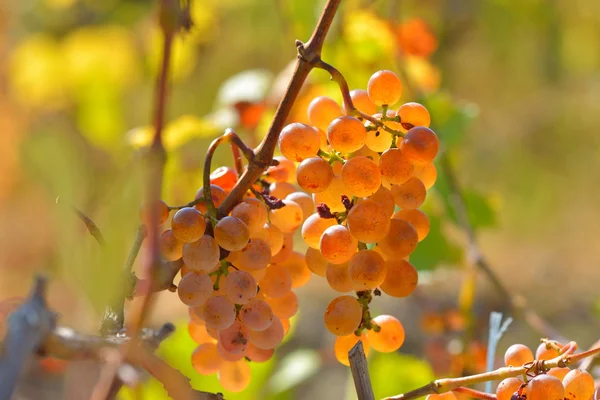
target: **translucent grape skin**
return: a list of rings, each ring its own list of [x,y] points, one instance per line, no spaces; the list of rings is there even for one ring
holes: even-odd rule
[[[268,298],[266,302],[270,305],[274,315],[281,319],[289,319],[297,313],[299,304],[298,303],[298,299],[296,295],[293,291],[289,291],[286,295],[278,298]]]
[[[368,95],[372,102],[377,106],[388,105],[393,105],[399,101],[402,91],[402,84],[398,76],[394,72],[387,70],[382,70],[373,74],[368,81],[367,89]]]
[[[374,289],[383,283],[385,279],[387,270],[386,267],[386,263],[381,255],[372,250],[361,250],[353,255],[348,264],[349,275],[352,282],[363,290],[369,290]]]
[[[267,210],[263,202],[255,198],[246,198],[234,207],[231,213],[233,217],[237,218],[245,223],[251,235],[262,229],[267,220]]]
[[[547,373],[548,375],[553,376],[562,381],[568,372],[572,371],[567,367],[554,367],[556,368],[551,368]]]
[[[240,360],[236,361],[223,361],[218,372],[218,379],[223,388],[231,392],[241,392],[249,385],[251,378],[251,370],[249,364],[244,360]]]
[[[402,124],[407,124],[413,126],[420,126],[429,127],[431,120],[430,115],[428,111],[424,106],[419,103],[413,102],[402,104],[395,114],[400,117]],[[400,130],[405,134],[408,130],[406,127],[401,125]]]
[[[526,346],[521,344],[512,344],[506,351],[504,357],[504,361],[506,366],[521,366],[525,364],[534,360],[533,352]]]
[[[296,122],[294,122],[284,127],[281,132],[279,138],[279,148],[282,153],[288,160],[300,162],[306,158],[313,157],[315,156],[320,148],[320,138],[318,130],[311,126]]]
[[[203,215],[196,209],[192,207],[185,207],[180,209],[175,213],[171,222],[171,230],[173,231],[173,235],[179,240],[186,243],[190,243],[199,239],[205,233],[206,224]]]
[[[216,343],[205,343],[199,345],[192,354],[191,363],[195,370],[202,375],[210,375],[215,373],[219,370],[222,360],[219,356]]]
[[[267,267],[267,266],[271,261],[271,251],[268,244],[264,241],[260,239],[251,239],[243,249],[231,253],[231,255],[235,261],[234,263],[236,267],[249,271],[261,270]]]
[[[381,185],[381,173],[377,164],[368,158],[363,156],[357,156],[347,161],[344,165],[341,173],[343,182],[350,193],[355,196],[362,197],[367,197],[377,192]]]
[[[245,326],[252,331],[262,331],[268,328],[272,323],[274,314],[269,304],[262,300],[254,298],[247,302],[241,309],[239,316],[240,319]]]
[[[284,200],[288,200],[292,201],[300,206],[302,210],[303,218],[303,222],[311,215],[315,212],[315,205],[313,199],[311,195],[303,192],[294,192],[287,195]]]
[[[387,294],[394,297],[400,298],[408,296],[414,291],[418,284],[418,273],[415,267],[408,261],[401,259],[390,259],[385,262],[385,267],[387,272],[385,280],[380,285],[382,291]]]
[[[237,182],[237,175],[236,170],[230,167],[222,166],[211,172],[210,177],[210,184],[218,186],[226,192],[230,191],[234,187]]]
[[[337,336],[334,342],[334,353],[337,360],[342,364],[346,366],[350,366],[348,353],[354,346],[359,340],[362,341],[365,356],[368,356],[370,352],[370,347],[366,333],[365,334],[364,330],[360,336],[356,336],[355,334],[351,334],[346,336]]]
[[[496,389],[497,400],[511,400],[512,395],[523,385],[523,381],[516,377],[511,377],[505,379],[500,382]]]
[[[269,189],[269,194],[279,199],[283,199],[290,194],[296,192],[298,188],[294,184],[287,182],[281,182],[277,181],[270,184]]]
[[[421,241],[426,238],[430,230],[430,221],[426,214],[422,211],[418,209],[414,209],[410,210],[400,210],[394,213],[393,218],[401,219],[411,223],[416,230],[418,235],[418,240]]]
[[[318,213],[314,213],[305,220],[302,226],[301,232],[304,240],[307,245],[312,248],[316,249],[320,249],[320,239],[324,231],[328,228],[337,224],[334,218],[329,219],[321,218]]]
[[[268,296],[273,298],[284,296],[292,287],[292,276],[289,270],[278,264],[272,264],[267,267],[265,275],[259,283],[262,292]]]
[[[216,208],[218,207],[227,195],[227,192],[220,187],[214,184],[210,184],[211,197],[212,201]],[[207,204],[203,201],[198,203],[194,206],[197,210],[204,214],[206,214],[208,210]],[[195,198],[196,199],[204,198],[204,187],[200,187],[196,193]]]
[[[262,331],[250,331],[250,342],[259,348],[265,350],[272,349],[279,345],[283,339],[284,335],[284,330],[281,321],[278,317],[274,316],[272,323],[268,328]]]
[[[354,297],[345,295],[333,299],[329,304],[324,315],[324,322],[327,329],[336,336],[346,336],[354,332],[358,327],[362,319],[362,307]]]
[[[328,263],[326,267],[325,276],[329,286],[334,290],[338,292],[344,293],[352,291],[354,288],[352,280],[350,278],[348,267],[348,263],[340,264],[334,264]]]
[[[263,224],[263,228],[250,237],[253,239],[259,239],[265,242],[269,246],[272,255],[276,254],[280,251],[284,241],[283,233],[276,227],[269,223]]]
[[[377,110],[377,107],[370,99],[366,90],[358,89],[350,91],[350,95],[352,102],[356,109],[368,115],[376,114]],[[347,114],[349,110],[345,110]]]
[[[310,124],[325,132],[332,120],[343,115],[343,111],[339,104],[332,99],[326,96],[319,96],[312,100],[308,107],[308,117]]]
[[[563,400],[565,397],[565,391],[562,382],[553,376],[543,374],[537,376],[529,381],[523,392],[526,396],[527,400]]]
[[[171,229],[166,229],[161,235],[159,241],[159,245],[162,258],[167,261],[174,261],[180,259],[182,256],[184,244],[185,243],[175,238]]]
[[[273,255],[271,259],[271,263],[280,263],[286,261],[291,255],[293,251],[293,234],[289,233],[283,235],[283,243],[281,249],[277,254]]]
[[[303,254],[294,251],[290,255],[285,261],[281,263],[281,267],[286,269],[290,273],[292,280],[292,288],[297,288],[303,286],[308,283],[311,277],[311,272],[308,268],[306,261]]]
[[[235,251],[243,249],[248,243],[250,236],[248,228],[244,222],[232,216],[226,216],[217,222],[214,228],[214,237],[218,245],[224,249],[230,251]]]
[[[232,303],[239,304],[245,304],[257,294],[257,283],[253,276],[248,272],[241,270],[233,270],[227,276],[227,278],[223,284],[223,288],[225,295]]]
[[[321,277],[325,277],[325,273],[328,263],[326,259],[321,255],[320,251],[311,247],[308,247],[305,253],[305,258],[306,264],[310,271]]]
[[[329,207],[332,212],[344,212],[345,208],[341,200],[341,195],[345,194],[349,195],[350,193],[343,180],[340,174],[335,175],[332,181],[326,190],[322,192],[313,194],[313,199],[315,204],[325,203]]]
[[[206,273],[188,273],[180,280],[177,291],[180,299],[183,303],[190,307],[197,307],[202,305],[211,297],[213,290],[213,284],[211,279]]]
[[[187,267],[192,270],[198,272],[204,272],[209,273],[215,270],[219,266],[220,250],[214,238],[208,235],[204,235],[193,243],[186,243],[183,247],[183,259]]]
[[[457,398],[453,392],[444,392],[446,393],[438,394],[431,394],[427,396],[426,396],[425,400],[457,400]]]
[[[313,157],[305,159],[301,162],[297,169],[297,182],[300,187],[307,192],[312,193],[318,193],[326,190],[333,179],[334,175],[331,165],[325,160],[319,157]]]
[[[351,209],[348,213],[346,222],[350,233],[359,241],[367,243],[375,243],[379,240],[384,238],[389,230],[390,226],[390,218],[386,211],[381,205],[370,199],[367,199],[360,202]]]
[[[361,121],[356,118],[349,116],[343,116],[333,120],[327,129],[327,137],[330,144],[335,150],[344,153],[352,153],[360,149],[365,144],[367,131]]]
[[[374,201],[382,208],[384,213],[389,217],[394,214],[395,207],[395,203],[391,192],[387,187],[381,186],[376,193],[368,197],[368,200]],[[363,200],[359,200],[359,204]]]
[[[143,204],[140,210],[140,221],[147,226],[151,224],[150,217],[151,213],[154,211],[158,217],[157,223],[160,225],[164,223],[168,219],[169,215],[169,209],[167,204],[161,200],[156,201],[158,202],[150,203],[150,202]]]
[[[562,383],[565,389],[565,399],[570,400],[587,399],[591,399],[594,393],[595,388],[595,384],[593,376],[589,372],[578,369],[574,369],[567,373],[563,379]]]
[[[295,170],[296,168],[294,163],[286,158],[282,156],[276,156],[272,158],[279,163],[278,165],[270,166],[267,170],[265,179],[270,182],[272,181],[287,182],[292,181],[295,175]]]
[[[197,344],[210,343],[216,343],[216,340],[214,339],[208,334],[204,321],[200,320],[199,321],[193,320],[188,321],[188,332],[190,336]]]
[[[379,326],[380,330],[377,333],[374,329],[367,332],[370,345],[376,350],[380,352],[393,352],[399,349],[402,345],[404,343],[405,335],[404,329],[401,323],[395,317],[388,315],[379,315],[372,320],[372,322]]]
[[[235,305],[224,296],[213,296],[207,300],[202,309],[202,316],[208,328],[220,329],[224,329],[230,326],[234,322],[236,315]]]
[[[304,220],[302,209],[298,204],[288,199],[282,200],[285,205],[284,207],[272,210],[270,214],[271,223],[280,229],[284,233],[291,233],[300,227]]]
[[[240,354],[245,352],[249,338],[249,331],[247,327],[239,321],[235,320],[232,325],[225,329],[219,330],[218,337],[219,342],[225,351],[232,354]]]
[[[409,180],[413,174],[415,167],[409,158],[403,150],[396,148],[385,151],[382,155],[379,161],[379,166],[381,173],[381,180],[383,185],[387,187],[391,185],[397,185],[402,184]]]
[[[271,359],[274,354],[275,349],[261,349],[255,346],[249,342],[246,351],[246,356],[250,361],[260,363],[265,362]]]
[[[423,183],[417,177],[411,177],[409,180],[402,184],[398,185],[391,185],[391,191],[396,205],[403,209],[415,209],[421,206],[425,200],[426,196],[426,189]]]
[[[326,229],[321,236],[320,245],[320,251],[324,258],[331,263],[337,264],[341,264],[349,261],[352,256],[356,251],[358,242],[351,234],[349,230],[345,226],[339,225],[335,225]]]
[[[401,142],[399,147],[406,155],[409,159],[415,163],[424,164],[432,162],[437,154],[439,147],[439,140],[436,134],[430,129],[422,126],[418,126],[410,129],[406,134]]]
[[[416,248],[418,241],[418,235],[416,229],[409,223],[403,220],[397,219],[392,219],[390,222],[390,228],[386,236],[382,240],[378,241],[378,245],[386,257],[391,258],[399,258],[401,259],[407,256]]]
[[[561,354],[555,349],[546,345],[546,343],[540,343],[540,344],[536,350],[536,353],[535,358],[538,360],[549,360],[557,357]]]

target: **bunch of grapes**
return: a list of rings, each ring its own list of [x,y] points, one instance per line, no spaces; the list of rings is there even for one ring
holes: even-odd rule
[[[233,168],[219,167],[210,176],[211,203],[206,201],[203,188],[198,190],[193,206],[178,208],[160,239],[161,256],[167,261],[182,260],[181,277],[177,290],[180,300],[189,307],[189,333],[198,345],[192,356],[192,364],[199,374],[217,374],[222,386],[228,391],[242,391],[250,381],[250,362],[268,361],[289,330],[290,320],[298,311],[298,301],[293,289],[305,285],[313,273],[325,278],[333,290],[346,294],[335,298],[326,308],[324,319],[327,329],[337,336],[334,347],[336,359],[348,366],[348,352],[360,339],[367,353],[372,348],[384,352],[396,351],[404,342],[404,328],[397,319],[386,314],[371,318],[369,307],[372,298],[383,293],[396,297],[407,297],[416,287],[419,274],[407,258],[429,231],[429,219],[419,208],[437,177],[433,162],[440,142],[429,128],[429,112],[419,103],[406,103],[395,112],[387,108],[399,101],[402,86],[398,77],[391,71],[380,71],[369,78],[368,91],[355,90],[350,93],[356,110],[345,111],[331,98],[318,97],[309,105],[308,116],[312,125],[292,122],[281,131],[278,144],[283,157],[277,156],[275,165],[268,168],[229,215],[220,218],[214,212],[237,182],[238,176]],[[171,208],[162,202],[153,205],[161,223],[168,222]],[[294,234],[299,230],[308,247],[304,253],[293,250]],[[146,221],[150,207],[142,208],[142,219]]]

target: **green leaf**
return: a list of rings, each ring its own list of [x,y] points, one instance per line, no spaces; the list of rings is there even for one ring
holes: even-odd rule
[[[316,350],[308,349],[301,349],[293,352],[284,357],[279,364],[276,371],[269,381],[268,385],[270,393],[274,395],[285,392],[314,375],[318,371],[321,366],[321,358]]]
[[[462,143],[469,125],[478,116],[478,109],[476,105],[472,103],[457,103],[448,93],[440,92],[432,95],[423,100],[424,105],[428,108],[434,122],[432,128],[438,135],[442,143],[448,148],[456,147]]]
[[[434,373],[428,363],[411,356],[398,353],[376,353],[371,359],[369,365],[369,371],[375,396],[375,398],[382,398],[406,392],[421,386],[425,385],[435,379]]]
[[[442,222],[439,216],[429,214],[430,222],[430,231],[427,237],[419,243],[415,251],[410,256],[410,262],[419,270],[430,270],[442,263],[451,264],[455,264],[460,262],[464,256],[464,252],[462,248],[456,244],[447,240],[447,236],[442,231]]]

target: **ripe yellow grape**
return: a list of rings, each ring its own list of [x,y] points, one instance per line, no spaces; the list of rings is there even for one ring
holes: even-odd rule
[[[247,272],[242,270],[233,270],[227,276],[227,278],[223,284],[223,288],[225,295],[232,303],[239,304],[245,304],[257,294],[257,283],[253,276]]]
[[[263,268],[259,270],[252,270],[248,269],[245,271],[249,273],[255,278],[256,282],[258,282],[263,279],[266,274],[266,268]]]
[[[341,212],[345,211],[345,208],[341,201],[341,194],[350,195],[349,191],[342,179],[341,175],[337,175],[333,175],[335,176],[326,190],[322,192],[313,194],[314,205],[318,205],[321,203],[325,203],[329,207],[332,212]]]
[[[378,190],[381,185],[381,175],[379,167],[375,162],[364,156],[357,156],[347,161],[342,169],[342,179],[347,189],[353,196],[364,197],[372,195]]]
[[[594,393],[595,387],[594,377],[588,372],[583,370],[575,369],[567,373],[565,377],[563,378],[562,383],[565,389],[565,399],[570,400],[587,399],[591,399]]]
[[[565,396],[565,391],[563,385],[560,380],[552,376],[546,375],[539,375],[529,381],[523,392],[526,396],[526,400],[564,400]]]
[[[224,189],[217,185],[211,183],[210,188],[211,194],[211,198],[215,207],[218,207],[227,195],[227,193]],[[208,207],[204,201],[202,201],[194,206],[197,210],[204,214],[208,211]],[[203,186],[196,191],[195,199],[204,198]]]
[[[374,289],[383,283],[385,279],[387,270],[386,267],[386,263],[382,256],[372,250],[361,250],[353,255],[348,264],[348,269],[350,278],[355,286],[361,287],[361,290],[367,290]]]
[[[251,236],[263,228],[264,225],[267,221],[267,208],[263,202],[256,198],[246,198],[232,209],[231,215],[245,223],[249,231]]]
[[[271,257],[271,263],[280,263],[286,260],[292,254],[293,248],[293,234],[289,233],[283,236],[284,241],[281,250],[276,254]]]
[[[412,128],[406,133],[399,146],[404,153],[413,163],[424,164],[432,162],[437,154],[439,147],[439,140],[434,132],[430,129],[425,127],[419,126]]]
[[[404,342],[405,336],[405,332],[401,323],[395,317],[388,315],[379,315],[371,321],[380,327],[379,333],[374,330],[368,331],[368,337],[371,347],[380,352],[393,352],[399,349]]]
[[[326,132],[324,130],[318,129],[320,140],[320,149],[326,152],[330,152],[332,150],[330,145],[328,141]]]
[[[296,203],[288,199],[284,199],[283,202],[285,206],[279,209],[271,210],[270,215],[271,223],[280,229],[284,233],[290,233],[296,230],[303,223],[303,217],[302,208]]]
[[[246,351],[246,356],[250,361],[260,363],[265,362],[271,359],[274,354],[275,349],[261,349],[255,346],[249,342]]]
[[[404,183],[410,179],[414,171],[414,165],[402,150],[397,148],[393,148],[386,151],[382,154],[379,162],[379,166],[381,173],[382,184],[388,187],[391,185],[398,185]]]
[[[418,273],[414,266],[408,261],[401,259],[390,259],[385,262],[385,267],[387,271],[386,278],[380,286],[383,292],[391,296],[401,298],[409,295],[416,289],[418,282]]]
[[[428,111],[424,106],[419,103],[413,102],[409,102],[400,106],[396,113],[396,115],[400,117],[401,123],[405,124],[409,124],[413,126],[418,126],[429,127],[431,120],[430,115]],[[405,133],[409,130],[402,126],[401,125],[400,130]]]
[[[412,224],[415,228],[418,234],[418,240],[421,241],[428,235],[430,228],[430,223],[429,219],[426,214],[422,211],[418,209],[404,209],[398,211],[393,214],[393,218],[400,219],[404,220]]]
[[[364,330],[360,336],[356,336],[354,333],[346,336],[337,336],[334,342],[334,353],[337,360],[342,364],[349,367],[349,352],[359,340],[362,342],[365,355],[368,356],[370,352],[370,347],[366,333]]]
[[[393,196],[391,192],[387,187],[381,186],[376,193],[368,197],[368,199],[375,202],[379,204],[385,214],[389,217],[393,215],[395,208],[395,204]],[[365,201],[362,198],[359,202]]]
[[[512,344],[506,351],[504,357],[504,361],[506,366],[521,366],[525,364],[534,360],[533,352],[526,346],[521,344]]]
[[[224,296],[220,295],[211,297],[207,300],[202,309],[202,316],[206,324],[207,328],[222,329],[229,327],[234,322],[236,315],[235,305]]]
[[[431,394],[426,396],[425,400],[457,400],[457,399],[456,395],[452,392],[444,392],[446,393],[438,394]]]
[[[298,122],[294,122],[283,128],[280,134],[278,142],[281,153],[289,160],[299,162],[307,158],[316,156],[317,153],[320,148],[320,139],[318,130],[313,127]]]
[[[285,268],[290,274],[292,278],[292,288],[295,288],[303,286],[308,283],[311,277],[311,272],[306,265],[306,261],[303,254],[296,252],[292,252],[288,258],[281,263],[282,268]]]
[[[159,239],[159,243],[160,251],[162,258],[168,261],[174,261],[180,259],[182,256],[183,248],[185,243],[175,238],[171,229],[166,229],[161,235]]]
[[[247,327],[239,321],[237,319],[232,325],[227,328],[218,331],[219,342],[225,351],[232,354],[237,354],[244,353],[247,346],[249,335],[249,331]]]
[[[204,235],[193,243],[186,243],[183,247],[183,259],[188,269],[198,272],[204,272],[209,273],[215,270],[219,266],[220,251],[216,241],[214,238],[208,235]]]
[[[523,381],[516,377],[511,377],[505,379],[500,382],[496,389],[497,400],[511,400],[512,395],[523,385]]]
[[[402,259],[412,253],[416,247],[418,242],[418,235],[416,230],[410,223],[400,219],[392,219],[390,222],[390,228],[386,236],[377,243],[386,257]]]
[[[414,176],[418,178],[422,181],[428,191],[434,185],[437,179],[437,172],[434,162],[424,164],[419,164],[415,165]]]
[[[284,296],[292,287],[292,276],[289,270],[283,267],[279,264],[271,264],[266,269],[265,275],[259,283],[260,291],[270,297],[274,298]]]
[[[203,320],[190,320],[188,323],[188,332],[190,336],[197,344],[210,343],[216,343],[216,340],[209,335],[206,329],[205,324]]]
[[[540,344],[536,350],[535,357],[536,360],[549,360],[557,357],[561,354],[555,349],[551,347],[546,347],[548,346],[544,343],[540,343]]]
[[[239,268],[250,271],[260,270],[266,268],[272,258],[269,246],[266,242],[260,239],[251,239],[243,249],[231,253],[235,260],[234,265]]]
[[[251,378],[251,370],[249,364],[244,360],[237,361],[223,361],[218,372],[218,378],[221,385],[224,389],[233,392],[241,392],[249,385]]]
[[[237,182],[238,177],[236,172],[232,167],[221,166],[214,170],[210,175],[210,183],[220,187],[225,191],[228,192],[232,189]]]
[[[202,343],[192,352],[191,363],[196,372],[202,375],[210,375],[218,372],[220,366],[223,361],[219,356],[216,343]]]
[[[303,223],[301,233],[304,240],[306,244],[310,247],[315,249],[319,249],[320,239],[324,231],[328,228],[337,224],[335,219],[331,218],[326,219],[320,217],[318,213],[314,213],[307,218]]]
[[[278,317],[274,316],[271,325],[267,329],[260,331],[250,331],[250,342],[255,346],[263,350],[272,349],[279,345],[283,339],[284,335],[284,329],[281,321]]]
[[[327,130],[327,138],[332,148],[341,153],[351,153],[357,151],[365,144],[367,130],[359,119],[349,116],[343,116],[332,121]]]
[[[389,105],[393,105],[398,102],[402,93],[402,84],[398,76],[394,72],[387,70],[382,70],[373,74],[368,81],[367,89],[368,95],[371,100],[376,106]]]
[[[284,332],[284,336],[288,334],[290,330],[291,326],[290,321],[289,319],[282,319],[281,321],[283,328]]]
[[[280,229],[269,223],[265,223],[260,230],[256,232],[251,236],[251,240],[255,239],[259,239],[265,242],[269,247],[272,255],[277,254],[281,249],[283,245],[284,239],[283,233],[280,230]]]
[[[226,250],[235,251],[243,249],[248,243],[250,235],[248,228],[245,223],[237,218],[230,216],[226,216],[217,222],[214,228],[214,238],[219,246]]]
[[[270,305],[263,300],[255,298],[247,302],[241,309],[239,315],[240,320],[246,327],[252,331],[261,331],[267,329],[272,323],[274,314]]]
[[[206,224],[203,216],[199,211],[192,207],[183,207],[175,213],[171,222],[171,230],[173,231],[173,235],[179,240],[186,243],[190,243],[199,239],[205,233]]]
[[[415,209],[421,206],[425,200],[426,196],[426,189],[423,183],[417,177],[411,177],[409,180],[402,184],[391,186],[391,191],[396,205],[403,209]]]
[[[368,158],[375,162],[378,165],[380,158],[380,157],[379,153],[375,152],[365,145],[358,150],[354,152],[348,157],[349,159],[360,156],[363,156]],[[343,168],[342,164],[340,169],[338,173],[341,173],[341,168]],[[334,169],[334,174],[336,170],[337,169]]]
[[[287,182],[272,182],[269,187],[269,194],[279,199],[283,199],[290,194],[295,192],[298,190],[294,184]]]
[[[381,153],[391,148],[393,136],[382,128],[375,129],[371,128],[367,132],[365,144],[368,148],[375,152]],[[374,127],[374,124],[369,121],[367,123],[367,127]],[[376,116],[381,114],[375,114]]]
[[[374,243],[384,238],[390,227],[390,217],[382,206],[373,200],[368,199],[358,202],[348,213],[346,223],[351,234],[359,241],[367,243]]]
[[[377,112],[377,107],[370,99],[366,90],[358,89],[350,91],[350,96],[354,107],[363,113],[369,115],[371,115]],[[349,110],[345,110],[347,114]]]
[[[354,332],[358,327],[362,319],[362,306],[358,303],[357,299],[351,296],[345,295],[334,298],[329,304],[324,315],[324,322],[327,329],[336,336],[346,336]]]
[[[318,193],[324,191],[329,185],[333,179],[334,174],[331,165],[324,159],[317,157],[312,157],[304,160],[300,163],[297,169],[297,182],[300,187],[307,192],[312,193]]]
[[[155,212],[158,218],[157,221],[158,225],[160,225],[167,221],[170,212],[167,204],[163,200],[159,200],[153,203],[151,202],[144,203],[140,209],[140,218],[141,222],[147,226],[149,226],[151,222],[151,213]]]
[[[231,353],[227,351],[224,349],[221,341],[220,340],[217,344],[217,351],[220,357],[225,361],[236,361],[243,360],[244,356],[244,352],[236,353]]]
[[[285,199],[292,201],[299,205],[301,207],[303,216],[303,222],[312,214],[313,214],[315,210],[315,206],[311,195],[304,192],[295,192],[286,196]]]
[[[329,286],[334,290],[338,292],[344,293],[352,291],[354,288],[352,280],[350,278],[348,266],[348,263],[336,264],[328,263],[325,272],[325,276]]]
[[[213,284],[211,278],[205,273],[197,273],[189,273],[182,277],[179,283],[177,291],[180,299],[183,303],[190,307],[197,307],[203,305],[209,299],[213,292]]]
[[[274,298],[268,298],[266,302],[270,305],[274,315],[281,319],[286,319],[290,318],[296,314],[298,310],[298,299],[296,295],[293,291],[289,291],[287,294],[282,297]]]
[[[326,131],[328,126],[332,120],[343,115],[344,113],[342,109],[338,103],[332,99],[326,96],[319,96],[312,100],[308,107],[308,119],[311,125],[316,127],[322,131]]]
[[[272,181],[287,182],[291,182],[295,177],[295,170],[296,168],[294,163],[286,158],[282,156],[276,156],[272,158],[280,163],[274,166],[269,167],[266,172],[266,180],[270,182]]]
[[[328,262],[321,254],[319,250],[311,247],[308,247],[305,253],[306,264],[309,270],[319,276],[325,277],[325,273]]]
[[[356,252],[358,243],[357,239],[352,236],[349,230],[345,226],[339,225],[335,225],[326,229],[321,236],[320,245],[320,251],[324,258],[331,263],[337,264],[341,264],[349,261],[353,254]]]
[[[556,368],[551,368],[547,373],[548,375],[553,376],[562,381],[568,372],[572,371],[567,367],[554,367]]]

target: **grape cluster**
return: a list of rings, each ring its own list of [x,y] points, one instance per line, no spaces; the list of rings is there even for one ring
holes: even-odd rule
[[[298,300],[293,290],[307,283],[313,273],[325,278],[333,290],[344,294],[332,300],[325,310],[324,321],[328,330],[337,336],[334,346],[336,359],[348,366],[348,351],[361,339],[367,354],[371,348],[383,352],[396,351],[404,342],[404,328],[397,319],[389,315],[370,316],[369,305],[373,297],[383,292],[394,297],[407,297],[416,287],[419,275],[407,258],[429,231],[429,219],[419,208],[437,177],[433,161],[439,146],[436,134],[428,128],[430,121],[429,112],[419,103],[406,103],[395,112],[387,108],[399,101],[402,85],[392,71],[380,71],[370,78],[367,91],[354,89],[350,94],[355,110],[346,111],[330,98],[320,97],[313,100],[308,109],[309,124],[291,123],[281,130],[278,145],[283,156],[279,156],[228,215],[220,218],[214,212],[237,182],[238,173],[230,167],[219,167],[210,174],[211,205],[204,199],[204,188],[199,188],[192,206],[169,208],[164,202],[143,206],[141,220],[146,223],[152,210],[162,224],[167,224],[171,209],[177,209],[159,241],[162,258],[168,261],[182,260],[181,277],[177,290],[180,300],[189,307],[189,333],[198,345],[190,360],[199,374],[217,373],[223,389],[241,392],[250,382],[249,362],[268,361],[289,330],[290,320],[298,311]],[[294,232],[300,232],[308,248],[305,252],[294,251]]]

